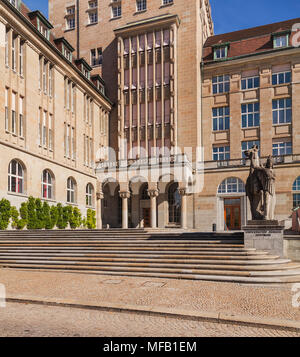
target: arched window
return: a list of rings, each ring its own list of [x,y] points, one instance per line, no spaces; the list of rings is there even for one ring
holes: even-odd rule
[[[169,186],[168,193],[168,197],[169,223],[172,224],[180,224],[181,218],[181,197],[178,190],[178,183],[174,183]]]
[[[141,191],[141,200],[149,200],[150,198],[148,194],[148,184],[146,183],[142,186]]]
[[[9,165],[8,172],[8,190],[9,192],[20,193],[20,194],[24,193],[24,169],[21,163],[16,160],[12,160]]]
[[[87,183],[86,190],[86,206],[91,207],[93,206],[93,200],[94,192],[93,185],[89,183],[88,185]]]
[[[76,201],[76,183],[74,179],[72,178],[68,178],[67,183],[67,202],[70,203],[75,203]]]
[[[243,181],[238,178],[227,178],[221,183],[218,189],[218,193],[221,194],[241,193],[245,193],[245,186],[243,182]]]
[[[295,208],[300,207],[300,175],[294,182],[292,190],[293,192],[293,208]]]
[[[42,176],[42,198],[47,199],[51,199],[54,197],[53,190],[53,179],[51,174],[48,170],[44,170]]]

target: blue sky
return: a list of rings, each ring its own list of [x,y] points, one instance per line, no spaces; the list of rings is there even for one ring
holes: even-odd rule
[[[300,17],[300,4],[299,0],[217,0],[210,0],[212,7],[212,13],[215,26],[215,34],[218,34],[266,24],[285,20],[297,17]],[[24,1],[32,11],[38,9],[47,15],[48,11],[48,0],[24,0]]]

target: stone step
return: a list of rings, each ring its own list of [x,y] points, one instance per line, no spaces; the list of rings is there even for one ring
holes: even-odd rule
[[[146,267],[141,268],[135,267],[109,267],[99,266],[98,270],[96,265],[87,265],[75,263],[65,264],[67,263],[54,262],[51,264],[41,261],[32,263],[29,265],[22,261],[18,262],[13,261],[8,263],[0,261],[0,265],[4,268],[9,267],[18,267],[34,269],[41,269],[46,268],[68,270],[93,270],[99,272],[114,272],[127,274],[128,273],[150,274],[150,277],[157,273],[159,277],[162,274],[175,274],[182,276],[190,275],[197,276],[225,276],[233,278],[234,277],[262,277],[260,278],[269,277],[300,276],[300,269],[296,270],[280,271],[276,270],[271,272],[266,272],[223,270],[211,269],[213,270],[189,269],[164,268]]]
[[[1,262],[16,262],[25,261],[29,264],[42,261],[50,264],[56,261],[65,262],[68,264],[77,264],[104,266],[137,267],[156,267],[190,269],[217,269],[230,270],[249,271],[247,270],[256,271],[288,270],[293,269],[300,269],[300,263],[289,263],[288,260],[282,263],[278,262],[280,260],[274,260],[273,265],[246,265],[247,263],[240,265],[231,265],[219,264],[221,265],[204,264],[200,262],[182,261],[173,261],[169,262],[165,261],[155,261],[139,262],[135,260],[131,260],[124,262],[112,259],[113,260],[106,261],[100,258],[72,257],[45,257],[40,255],[38,256],[25,256],[27,258],[15,256],[1,257]]]

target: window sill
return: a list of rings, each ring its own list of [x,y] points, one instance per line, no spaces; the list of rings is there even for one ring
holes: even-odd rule
[[[133,14],[134,16],[148,12],[147,11],[147,9],[145,9],[143,10],[137,11]]]
[[[256,129],[259,129],[261,127],[259,126],[253,126],[251,127],[242,127],[242,130]]]
[[[54,203],[56,203],[56,200],[55,199],[47,198],[43,198],[42,196],[41,200],[44,201]]]
[[[159,7],[160,9],[172,6],[174,5],[174,2],[168,4],[164,4]]]
[[[65,29],[64,32],[66,33],[67,32],[74,31],[76,28],[75,27],[71,29]]]
[[[93,26],[99,24],[99,22],[94,22],[96,23],[90,23],[85,26],[87,27]]]
[[[13,196],[21,197],[24,198],[28,198],[28,195],[25,193],[20,193],[12,192],[8,191],[7,194]]]
[[[110,18],[109,22],[110,21],[118,20],[122,18],[122,16],[119,16],[115,17]]]
[[[272,124],[273,127],[287,126],[287,125],[291,126],[292,125],[291,121],[290,123],[284,123]],[[291,135],[290,133],[289,135]]]

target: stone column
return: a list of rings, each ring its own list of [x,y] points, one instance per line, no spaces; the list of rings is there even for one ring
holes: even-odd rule
[[[122,199],[122,228],[124,229],[128,229],[128,200],[130,197],[130,192],[128,191],[120,191],[119,194]]]
[[[178,189],[180,196],[181,194],[181,228],[183,229],[187,229],[187,193],[185,188],[180,188]]]
[[[97,229],[102,229],[102,200],[104,197],[103,193],[101,192],[97,192],[96,197],[96,201],[97,223]]]
[[[157,205],[156,198],[158,197],[159,193],[160,192],[156,189],[151,189],[149,190],[148,191],[148,195],[150,196],[151,214],[151,228],[157,228]]]

